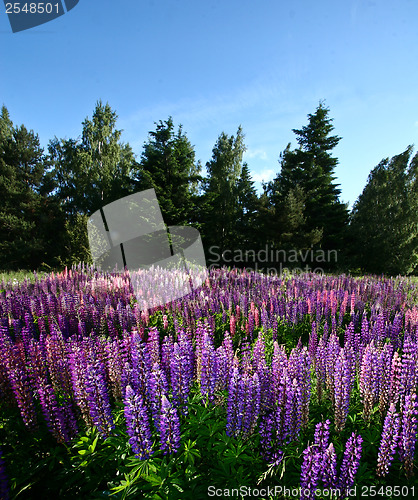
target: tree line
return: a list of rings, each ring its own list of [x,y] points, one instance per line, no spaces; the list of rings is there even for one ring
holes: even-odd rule
[[[150,131],[139,158],[134,153],[130,145],[123,142],[117,126],[117,114],[109,105],[98,101],[91,117],[82,121],[82,133],[78,139],[50,139],[46,152],[41,146],[38,135],[23,125],[14,125],[6,107],[2,107],[0,118],[0,269],[54,269],[82,261],[91,262],[87,234],[87,218],[106,204],[138,191],[154,187],[166,225],[192,225],[201,232],[208,264],[256,268],[261,260],[265,268],[321,268],[326,271],[398,274],[416,273],[418,261],[418,156],[411,145],[398,155],[383,159],[370,173],[365,187],[351,210],[340,199],[341,191],[334,174],[339,162],[332,152],[342,138],[335,134],[329,109],[322,100],[301,129],[293,129],[298,145],[293,149],[289,143],[280,154],[276,178],[263,185],[262,193],[258,194],[247,163],[242,160],[246,149],[243,130],[239,126],[235,135],[220,133],[204,171],[193,146],[181,126],[175,127],[172,117],[155,123],[155,130]]]

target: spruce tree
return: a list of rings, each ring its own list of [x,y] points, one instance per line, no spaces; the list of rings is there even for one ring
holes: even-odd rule
[[[8,269],[34,269],[51,259],[54,249],[50,244],[52,239],[47,227],[50,216],[55,216],[50,212],[47,200],[41,193],[41,185],[48,162],[40,145],[39,138],[32,130],[28,131],[24,125],[14,127],[7,110],[3,105],[0,120],[0,191],[2,195],[0,210],[0,267]]]
[[[200,179],[200,164],[196,162],[194,148],[184,133],[181,124],[175,133],[173,120],[170,116],[167,120],[156,123],[156,131],[150,131],[148,139],[144,146],[138,171],[135,179],[138,187],[142,190],[151,188],[155,190],[165,223],[169,225],[183,225],[197,222],[195,203],[197,199],[198,186]]]
[[[342,138],[335,135],[330,135],[333,130],[332,120],[329,116],[329,109],[321,101],[314,114],[308,114],[308,124],[300,129],[294,129],[299,147],[293,150],[289,144],[280,156],[280,171],[275,179],[268,185],[267,192],[271,201],[276,219],[273,223],[277,232],[276,242],[281,245],[283,239],[280,234],[290,233],[286,227],[287,221],[292,215],[297,201],[300,214],[298,231],[299,235],[294,240],[287,238],[290,245],[294,244],[295,249],[301,246],[308,247],[318,244],[324,250],[340,250],[344,245],[345,229],[348,222],[348,214],[347,207],[339,199],[341,191],[335,181],[335,169],[339,161],[330,154]],[[305,234],[305,238],[299,239],[301,234]],[[318,242],[318,234],[322,236]],[[288,203],[293,200],[293,206]]]
[[[254,249],[259,242],[260,235],[257,229],[258,223],[259,200],[257,194],[249,169],[248,164],[244,162],[237,184],[237,202],[238,206],[236,222],[236,232],[239,248],[246,249]]]
[[[207,176],[204,181],[203,210],[204,223],[203,228],[203,239],[206,251],[212,246],[217,247],[217,251],[221,254],[226,249],[234,249],[237,244],[238,235],[237,220],[239,213],[238,187],[242,170],[242,164],[243,154],[245,150],[244,137],[241,126],[239,126],[235,137],[222,132],[217,141],[212,151],[212,159],[206,164]],[[243,182],[247,183],[244,176],[241,181],[241,187]]]

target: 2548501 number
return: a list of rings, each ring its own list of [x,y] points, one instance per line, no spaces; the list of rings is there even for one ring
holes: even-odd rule
[[[59,13],[59,3],[24,3],[16,2],[14,3],[6,3],[6,14],[17,14],[21,13],[28,14],[41,14],[45,13],[50,14],[54,12]]]
[[[378,487],[374,486],[361,486],[361,497],[373,497],[377,496],[390,497],[399,497],[410,498],[410,493],[414,498],[415,492],[415,486],[410,487],[406,486],[382,486]]]

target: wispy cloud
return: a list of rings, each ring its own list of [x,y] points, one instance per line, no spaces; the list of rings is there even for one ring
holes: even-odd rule
[[[244,159],[248,158],[249,159],[258,158],[256,159],[264,160],[268,160],[268,156],[267,152],[260,148],[258,149],[250,149],[250,148],[245,152],[244,157]]]
[[[267,182],[273,179],[275,175],[275,172],[271,169],[266,169],[259,172],[251,172],[252,178],[255,182]]]

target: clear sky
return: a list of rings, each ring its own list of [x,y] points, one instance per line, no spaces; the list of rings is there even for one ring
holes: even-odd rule
[[[256,181],[269,180],[278,172],[278,156],[289,142],[297,146],[292,128],[300,128],[307,123],[307,114],[314,112],[320,100],[325,100],[337,134],[343,138],[334,152],[340,162],[336,172],[342,191],[342,200],[352,204],[361,192],[371,169],[383,158],[401,153],[410,144],[418,143],[418,2],[414,0],[294,0],[285,2],[281,0],[158,0],[80,0],[78,5],[63,16],[39,27],[13,34],[2,4],[0,8],[0,105],[5,103],[15,124],[23,124],[37,132],[44,147],[53,136],[77,138],[81,133],[83,119],[91,116],[97,100],[107,101],[118,114],[118,127],[124,130],[122,137],[139,156],[149,131],[155,128],[154,122],[173,116],[176,127],[181,123],[203,165],[210,159],[212,149],[221,131],[234,135],[240,123],[246,136],[247,151],[245,157]]]

